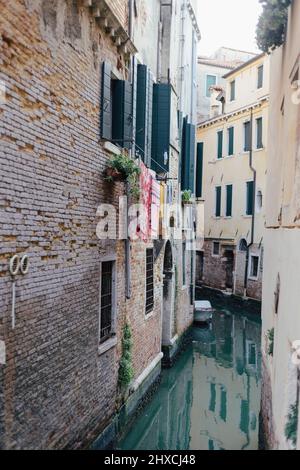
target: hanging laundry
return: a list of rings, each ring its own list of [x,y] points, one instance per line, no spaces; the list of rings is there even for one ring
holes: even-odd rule
[[[151,173],[142,161],[140,161],[140,167],[141,171],[140,178],[140,193],[141,191],[140,202],[141,210],[139,214],[139,223],[137,229],[137,237],[146,242],[149,241],[151,235],[150,226],[151,209],[151,205],[152,197],[151,199],[152,178]]]

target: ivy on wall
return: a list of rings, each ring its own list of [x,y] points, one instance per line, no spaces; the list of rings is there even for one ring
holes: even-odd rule
[[[122,351],[122,355],[120,360],[119,369],[118,381],[121,389],[126,389],[131,382],[134,376],[134,372],[132,364],[132,349],[133,345],[132,336],[132,331],[129,325],[127,324],[123,328]]]

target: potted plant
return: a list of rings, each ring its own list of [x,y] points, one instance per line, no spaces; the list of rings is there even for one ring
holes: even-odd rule
[[[191,200],[192,198],[192,194],[191,190],[184,190],[182,193],[182,203],[184,204],[188,204],[192,202]]]
[[[135,197],[139,197],[140,192],[139,187],[139,181],[140,169],[136,162],[127,156],[121,154],[113,157],[109,162],[108,166],[105,171],[104,174],[106,180],[111,182],[115,181],[119,181],[128,182],[130,187],[130,191],[131,195]]]

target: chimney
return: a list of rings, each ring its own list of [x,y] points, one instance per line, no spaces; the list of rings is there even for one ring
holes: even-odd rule
[[[212,86],[210,89],[211,93],[210,104],[210,117],[211,119],[221,115],[222,114],[223,114],[222,98],[224,98],[224,91],[222,87],[218,86]]]

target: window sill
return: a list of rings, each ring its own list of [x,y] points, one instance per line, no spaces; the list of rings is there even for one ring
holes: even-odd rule
[[[223,158],[225,159],[231,159],[235,157],[235,155],[228,155]]]
[[[258,148],[254,149],[255,154],[256,152],[260,152],[265,150],[265,147],[260,147],[262,148]]]
[[[155,315],[154,309],[150,311],[151,312],[145,313],[145,319],[148,320],[154,317]]]
[[[224,216],[224,219],[228,219],[226,220],[231,219],[234,217],[232,216]]]
[[[260,278],[256,277],[248,276],[248,280],[255,281],[257,282],[259,279]]]
[[[245,214],[247,215],[243,215],[243,218],[248,219],[252,219],[253,215],[249,215]]]
[[[98,355],[100,356],[107,352],[108,351],[113,348],[117,345],[117,337],[115,336],[106,341],[102,344],[99,345],[98,350]]]

